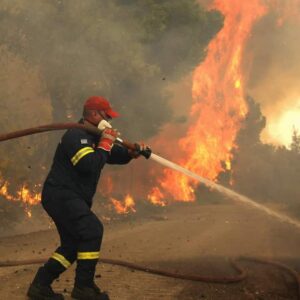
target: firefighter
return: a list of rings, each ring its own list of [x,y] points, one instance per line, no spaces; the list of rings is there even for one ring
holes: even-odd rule
[[[109,300],[108,294],[100,290],[94,282],[95,270],[99,257],[103,233],[103,224],[91,210],[93,196],[94,196],[101,171],[105,164],[127,164],[134,158],[138,157],[139,153],[130,150],[120,145],[114,143],[118,134],[116,130],[106,127],[99,138],[81,129],[71,129],[66,131],[57,147],[51,169],[44,184],[42,194],[42,206],[53,220],[60,236],[60,245],[46,263],[39,268],[28,290],[27,295],[31,300],[57,300],[64,299],[63,295],[52,291],[51,283],[57,278],[76,261],[77,263],[74,287],[71,294],[74,299],[83,300]],[[98,96],[92,96],[85,101],[83,112],[83,117],[80,123],[87,122],[97,128],[102,120],[108,121],[119,115],[105,98]]]

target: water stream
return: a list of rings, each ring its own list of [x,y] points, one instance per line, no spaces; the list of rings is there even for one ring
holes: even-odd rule
[[[215,190],[216,190],[232,199],[238,202],[241,202],[260,210],[273,217],[274,217],[283,222],[286,222],[300,229],[300,222],[283,214],[273,210],[263,205],[258,203],[251,199],[232,190],[214,182],[210,180],[204,178],[189,170],[184,168],[179,165],[161,157],[153,153],[149,158],[165,166],[180,172],[198,181]]]

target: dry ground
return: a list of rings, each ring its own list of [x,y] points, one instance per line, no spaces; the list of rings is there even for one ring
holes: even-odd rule
[[[234,275],[227,258],[241,255],[262,257],[286,263],[299,272],[300,268],[300,231],[287,224],[281,223],[262,213],[247,207],[233,204],[201,205],[195,204],[176,205],[151,218],[137,219],[128,219],[122,222],[107,224],[103,246],[102,257],[121,259],[149,266],[178,272],[205,275],[219,276]],[[159,276],[110,265],[98,265],[96,280],[101,287],[109,292],[112,300],[153,300],[162,299],[169,300],[228,299],[232,300],[249,299],[264,299],[268,300],[285,299],[297,299],[296,285],[293,278],[287,273],[272,266],[261,265],[253,263],[242,263],[250,275],[243,282],[229,285],[194,282]],[[0,239],[0,248],[1,260],[28,259],[46,257],[50,255],[57,244],[58,238],[54,230],[50,230]],[[26,290],[38,266],[32,265],[28,266],[0,268],[0,300],[13,299],[25,299]],[[74,269],[70,268],[55,285],[56,290],[63,291],[67,299],[71,299],[70,292],[72,288]]]

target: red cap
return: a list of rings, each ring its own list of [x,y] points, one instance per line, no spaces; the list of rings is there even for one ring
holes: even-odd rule
[[[120,114],[113,110],[108,100],[101,96],[91,96],[85,101],[84,108],[94,110],[104,111],[106,114],[112,118],[120,116],[118,115]]]

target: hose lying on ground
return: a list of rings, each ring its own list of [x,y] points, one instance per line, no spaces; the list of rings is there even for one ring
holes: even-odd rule
[[[294,278],[297,285],[297,296],[299,300],[300,300],[300,278],[299,274],[288,266],[282,263],[276,262],[269,260],[251,257],[238,257],[240,258],[230,260],[232,266],[238,274],[234,276],[226,276],[218,277],[206,276],[190,274],[184,274],[151,268],[134,263],[129,262],[120,260],[105,258],[100,259],[98,263],[101,263],[122,266],[127,268],[149,273],[174,278],[195,281],[210,283],[228,284],[241,282],[243,280],[247,277],[246,271],[240,266],[239,261],[247,261],[261,264],[265,264],[274,266],[278,268],[286,271]],[[19,266],[24,265],[41,264],[45,263],[48,259],[31,259],[27,260],[3,261],[0,261],[0,268],[5,267]]]

